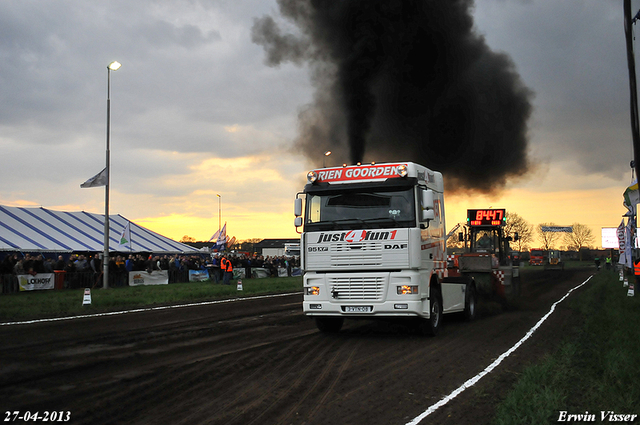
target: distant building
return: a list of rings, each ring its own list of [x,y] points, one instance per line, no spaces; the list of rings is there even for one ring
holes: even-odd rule
[[[265,239],[255,245],[255,250],[259,255],[268,256],[299,255],[299,249],[297,254],[295,253],[286,253],[285,248],[290,245],[294,245],[297,244],[299,248],[300,239],[296,238],[297,239]]]
[[[236,251],[250,254],[254,253],[265,256],[299,256],[299,250],[300,238],[296,239],[265,239],[256,243],[249,243],[245,242],[235,245],[233,249]],[[200,250],[208,250],[215,246],[215,242],[187,242],[186,244]]]

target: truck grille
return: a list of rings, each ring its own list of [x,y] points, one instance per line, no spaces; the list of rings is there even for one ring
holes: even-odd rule
[[[331,244],[331,267],[374,266],[380,266],[382,263],[382,243],[378,242],[369,241],[365,242],[344,244],[346,243]]]
[[[329,277],[329,286],[332,293],[337,293],[336,299],[343,300],[368,300],[373,301],[378,300],[382,300],[384,295],[384,276],[354,276],[352,277]]]

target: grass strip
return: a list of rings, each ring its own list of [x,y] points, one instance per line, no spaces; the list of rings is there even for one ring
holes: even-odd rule
[[[584,319],[583,326],[567,334],[556,353],[545,357],[542,361],[525,369],[513,389],[498,407],[493,423],[497,425],[558,423],[561,413],[596,415],[586,417],[598,423],[609,422],[608,418],[603,420],[601,414],[612,411],[616,414],[640,414],[640,370],[637,366],[637,356],[640,351],[640,299],[636,296],[630,298],[615,272],[601,271],[591,281],[587,288],[569,300],[569,306]],[[637,416],[634,423],[640,423]]]
[[[97,313],[155,306],[206,301],[263,294],[271,294],[302,291],[302,277],[287,277],[281,278],[243,279],[242,291],[238,291],[236,281],[229,285],[215,284],[210,281],[200,282],[176,283],[165,285],[158,285],[123,287],[105,289],[99,288],[91,290],[91,305],[83,305],[84,289],[62,290],[32,291],[0,295],[0,322],[7,322],[59,317],[72,315]]]

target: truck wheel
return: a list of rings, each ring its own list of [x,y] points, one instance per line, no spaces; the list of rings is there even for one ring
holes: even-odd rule
[[[421,318],[419,324],[419,332],[425,335],[436,336],[439,332],[441,328],[443,309],[441,302],[440,290],[436,288],[431,288],[430,305],[430,319],[425,319]]]
[[[465,306],[464,315],[466,320],[471,321],[476,318],[477,295],[474,284],[470,283],[468,285],[467,283],[466,294]]]
[[[344,318],[340,317],[316,317],[315,319],[317,328],[322,332],[329,333],[336,333],[340,331],[342,327],[344,322]]]

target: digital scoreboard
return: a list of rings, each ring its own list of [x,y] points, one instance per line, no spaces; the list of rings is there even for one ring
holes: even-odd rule
[[[469,209],[468,212],[467,221],[469,226],[501,226],[506,224],[506,209]]]

